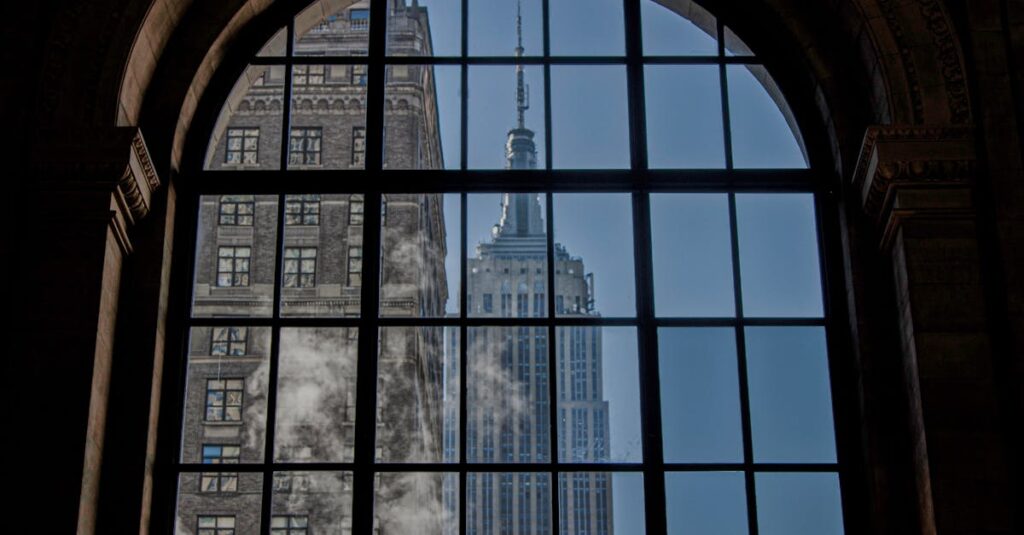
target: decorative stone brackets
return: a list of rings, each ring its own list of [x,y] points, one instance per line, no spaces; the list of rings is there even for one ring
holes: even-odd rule
[[[888,247],[902,220],[916,217],[974,217],[970,188],[975,170],[975,155],[971,130],[965,127],[893,126],[874,126],[867,129],[853,179],[853,185],[860,194],[862,206],[868,216],[876,219],[882,232],[881,247]]]
[[[55,130],[41,132],[32,155],[32,167],[37,181],[36,186],[46,194],[51,211],[62,211],[56,217],[63,219],[98,216],[84,200],[81,194],[110,195],[106,204],[111,226],[123,251],[128,254],[132,249],[127,236],[128,228],[149,213],[153,194],[161,185],[140,129],[136,127],[101,127],[99,128]],[[78,195],[79,202],[72,201]]]

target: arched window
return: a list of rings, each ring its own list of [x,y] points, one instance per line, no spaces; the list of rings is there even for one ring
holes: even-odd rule
[[[202,170],[194,170],[196,249],[189,311],[180,457],[175,461],[178,533],[302,533],[577,534],[694,533],[829,534],[844,531],[828,352],[829,318],[822,278],[822,189],[786,101],[758,57],[713,15],[689,0],[391,0],[378,2],[318,0],[292,16],[247,63],[213,121]]]

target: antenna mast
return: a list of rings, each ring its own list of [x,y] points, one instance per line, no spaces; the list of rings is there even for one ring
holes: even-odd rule
[[[516,72],[517,86],[516,90],[517,112],[517,128],[521,129],[525,129],[525,111],[529,109],[528,86],[525,85],[524,78],[524,68],[521,62],[516,64]],[[517,0],[517,14],[516,19],[517,41],[517,46],[515,49],[515,56],[520,59],[524,54],[522,31],[521,0]]]

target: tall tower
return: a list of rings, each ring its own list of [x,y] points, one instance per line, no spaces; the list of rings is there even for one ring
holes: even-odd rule
[[[467,332],[467,386],[466,457],[469,462],[504,463],[550,462],[555,454],[563,462],[598,462],[609,459],[608,404],[602,393],[601,329],[588,326],[558,327],[555,340],[549,340],[547,327],[471,327]],[[538,194],[506,193],[501,197],[500,214],[488,241],[477,244],[475,257],[467,260],[467,315],[479,318],[543,317],[554,312],[560,316],[583,317],[596,314],[582,259],[570,255],[563,245],[556,244],[554,254],[556,281],[555,311],[547,311],[548,273],[547,235],[544,210]],[[470,473],[466,481],[466,534],[493,535],[508,533],[551,534],[612,534],[610,475],[598,473],[570,473],[553,482],[546,473]],[[529,108],[529,89],[522,64],[516,64],[516,126],[509,131],[506,146],[506,169],[535,169],[537,164],[535,133],[526,126],[525,113]],[[549,381],[556,381],[558,394],[555,427],[550,421]],[[561,520],[558,526],[551,525],[551,492],[557,492]],[[517,57],[523,57],[521,14],[517,12]],[[556,369],[549,369],[549,344],[555,344]],[[551,427],[558,429],[557,452],[551,452]]]

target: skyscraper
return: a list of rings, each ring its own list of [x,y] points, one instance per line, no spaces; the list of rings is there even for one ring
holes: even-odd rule
[[[556,328],[555,369],[549,370],[548,328],[529,326],[469,327],[467,345],[467,461],[473,463],[514,463],[549,462],[551,454],[550,381],[557,381],[557,455],[561,462],[599,462],[609,460],[609,414],[602,387],[601,328],[590,326],[569,326]],[[581,258],[573,257],[562,244],[554,244],[555,311],[548,311],[548,240],[543,206],[537,193],[502,193],[499,217],[489,240],[477,245],[475,256],[467,259],[467,316],[481,318],[512,318],[543,317],[551,313],[561,317],[596,316],[592,282]],[[468,473],[466,485],[466,534],[551,533],[551,481],[548,473]],[[560,516],[559,534],[607,534],[612,532],[611,489],[609,474],[580,472],[562,474],[557,482]],[[516,66],[516,124],[508,133],[506,148],[506,169],[534,169],[538,164],[533,132],[524,121],[530,100],[522,64]],[[517,17],[517,57],[523,56],[521,17]]]

